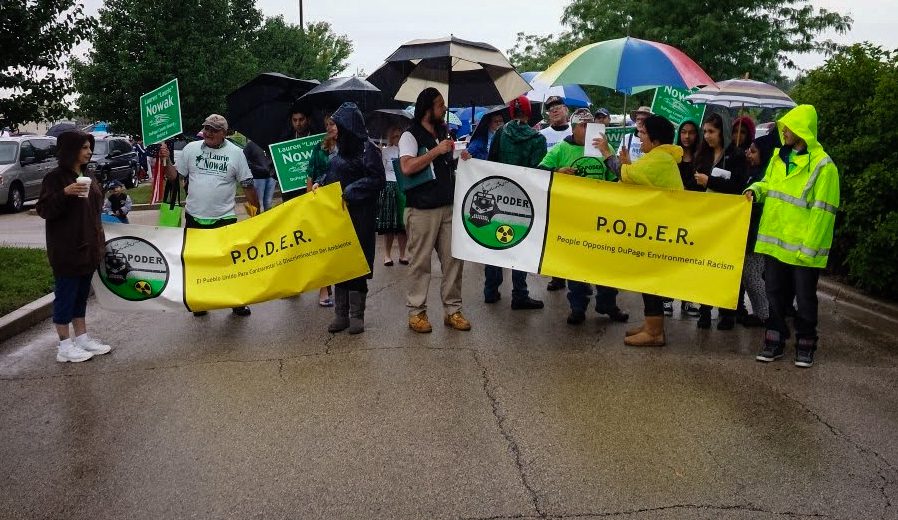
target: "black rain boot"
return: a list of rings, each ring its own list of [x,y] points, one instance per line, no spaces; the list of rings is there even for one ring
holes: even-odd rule
[[[328,327],[328,332],[335,333],[345,330],[350,326],[349,311],[349,291],[337,285],[334,289],[334,304],[335,318]]]
[[[349,291],[349,327],[347,332],[350,334],[358,334],[364,332],[364,318],[367,292]]]
[[[711,329],[711,307],[709,306],[701,305],[699,312],[699,319],[697,322],[697,329]]]

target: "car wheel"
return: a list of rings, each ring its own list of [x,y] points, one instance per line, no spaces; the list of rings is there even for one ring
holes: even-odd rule
[[[21,211],[24,206],[24,190],[20,183],[15,183],[10,188],[6,204],[6,208],[9,212],[14,213]]]
[[[127,178],[124,180],[124,184],[127,189],[131,189],[135,187],[139,184],[138,173],[137,167],[135,165],[131,165]]]

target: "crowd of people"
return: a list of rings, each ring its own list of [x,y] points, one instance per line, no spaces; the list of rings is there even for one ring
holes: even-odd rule
[[[611,122],[608,109],[569,111],[562,98],[554,97],[545,100],[546,126],[540,129],[529,126],[534,108],[524,95],[511,101],[506,108],[484,113],[461,156],[591,178],[597,182],[619,182],[675,190],[705,191],[743,196],[753,203],[738,308],[718,310],[717,329],[727,331],[739,323],[747,327],[767,327],[758,360],[768,362],[782,357],[791,332],[786,317],[794,315],[796,366],[811,367],[818,342],[816,286],[820,271],[826,265],[839,198],[839,174],[818,140],[816,111],[809,105],[798,106],[779,119],[775,131],[755,137],[755,121],[744,115],[730,125],[716,112],[699,121],[685,121],[677,126],[643,106],[630,114],[636,128],[613,150],[604,135],[585,143],[587,124]],[[432,332],[427,303],[433,251],[439,259],[441,314],[446,327],[465,332],[472,326],[463,313],[461,293],[463,262],[451,254],[455,170],[454,145],[446,124],[447,104],[438,90],[429,87],[418,94],[410,127],[390,126],[381,145],[370,139],[363,114],[353,103],[345,103],[324,119],[325,137],[311,157],[307,188],[282,194],[284,202],[323,185],[340,183],[346,208],[372,274],[378,233],[384,237],[384,266],[394,266],[393,244],[398,243],[398,263],[407,266],[408,327],[419,334]],[[82,361],[112,348],[88,336],[84,318],[91,277],[101,260],[105,241],[99,219],[105,204],[97,183],[82,184],[75,177],[92,175],[86,169],[94,140],[88,133],[66,132],[58,140],[59,166],[46,176],[36,210],[46,221],[48,254],[56,281],[53,321],[59,336],[58,361]],[[249,203],[264,211],[271,208],[274,189],[270,162],[261,146],[239,148],[225,138],[229,130],[226,118],[212,113],[203,123],[203,140],[189,143],[177,161],[170,162],[171,152],[165,144],[157,150],[168,180],[189,182],[185,213],[187,227],[208,229],[236,223],[235,188],[241,186]],[[363,333],[369,274],[319,290],[319,304],[333,307],[335,315],[328,332]],[[548,283],[547,291],[566,290],[570,311],[566,322],[574,327],[585,322],[590,299],[595,296],[595,312],[619,323],[631,317],[617,305],[617,289],[555,278]],[[665,346],[665,318],[674,314],[673,300],[643,293],[643,323],[626,331],[624,343],[631,346]],[[512,270],[511,309],[538,310],[545,304],[529,295],[526,272]],[[501,300],[502,268],[486,265],[484,269],[483,302],[494,305]],[[681,317],[695,318],[698,329],[711,328],[712,308],[692,302],[681,302]],[[311,136],[312,116],[297,108],[290,116],[293,138]],[[423,174],[433,179],[402,189],[407,181]],[[586,146],[596,147],[602,157],[586,156]],[[249,307],[232,308],[235,315],[249,316]],[[204,154],[210,161],[186,160]],[[743,302],[747,293],[751,313]]]

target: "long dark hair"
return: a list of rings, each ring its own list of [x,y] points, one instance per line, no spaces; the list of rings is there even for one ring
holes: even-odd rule
[[[683,129],[688,125],[694,126],[696,133],[696,138],[687,150],[689,155],[690,155],[694,161],[701,136],[700,129],[697,123],[691,120],[687,120],[682,122],[677,131],[675,143],[685,149],[681,141],[681,134]]]
[[[85,173],[87,165],[82,165],[78,168],[78,159],[82,148],[85,142],[89,142],[92,151],[95,146],[94,135],[79,131],[67,131],[60,134],[56,141],[57,147],[57,155],[59,166],[70,171]]]
[[[701,137],[698,148],[693,159],[696,164],[697,170],[708,174],[714,166],[714,150],[704,138],[704,132],[702,128]],[[704,119],[702,126],[709,124],[718,129],[720,136],[720,148],[725,149],[726,138],[724,134],[725,130],[722,117],[716,113],[712,113]]]

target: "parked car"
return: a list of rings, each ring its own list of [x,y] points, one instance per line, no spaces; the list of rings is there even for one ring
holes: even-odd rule
[[[0,204],[5,204],[6,211],[15,212],[21,211],[26,201],[39,198],[43,177],[57,165],[56,156],[56,138],[46,136],[20,136],[0,138]]]
[[[99,182],[104,183],[116,180],[122,182],[128,189],[133,188],[139,184],[139,173],[138,155],[134,150],[128,137],[102,134],[94,134],[95,144],[92,157],[88,167],[93,169]]]

